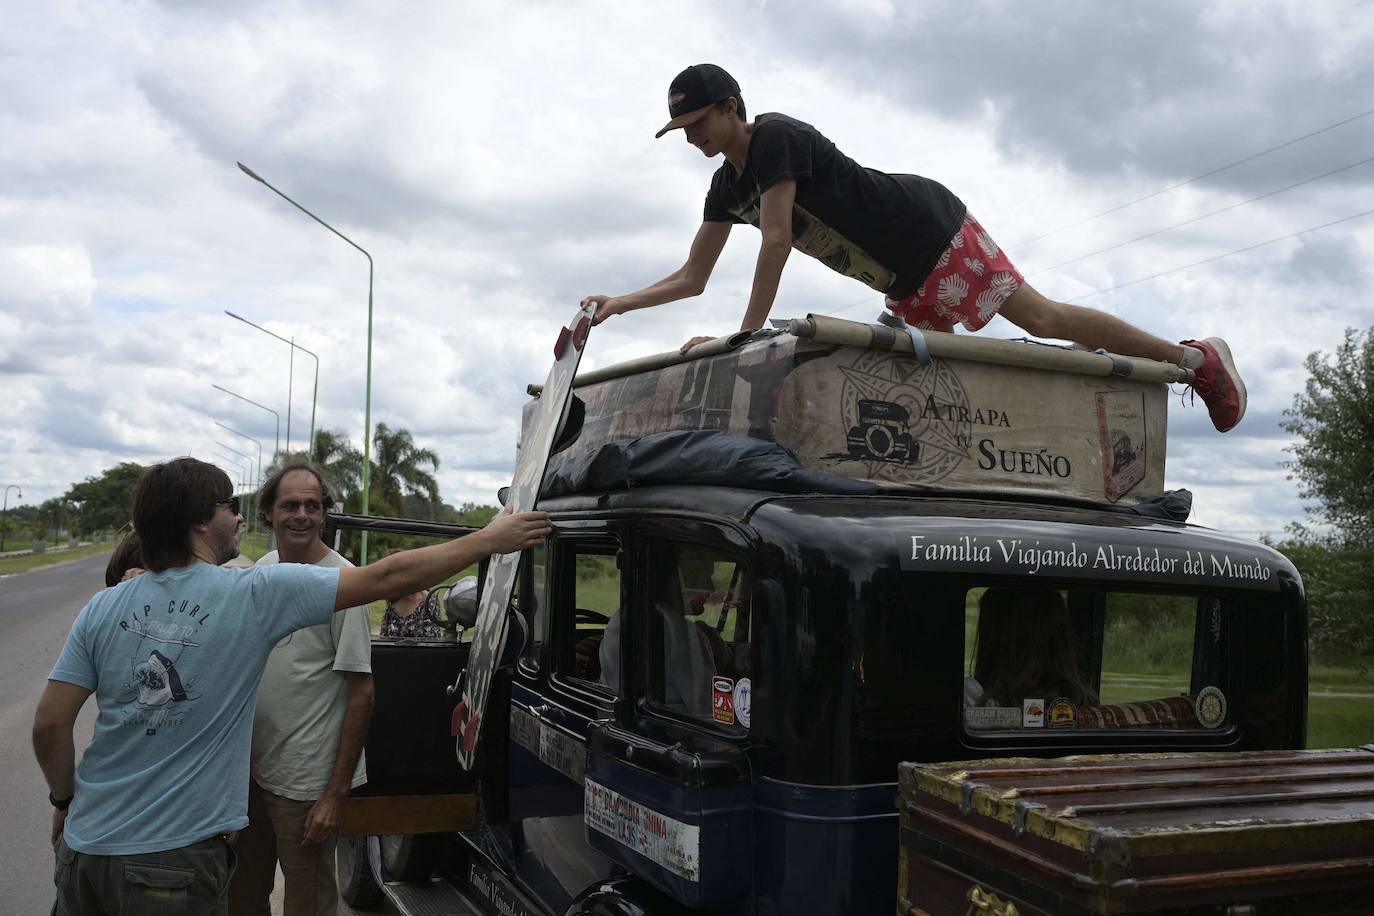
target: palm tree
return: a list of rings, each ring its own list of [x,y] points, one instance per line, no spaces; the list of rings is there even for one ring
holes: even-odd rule
[[[337,491],[341,502],[361,490],[363,460],[361,454],[341,432],[320,428],[316,432],[313,452],[316,466],[324,473],[325,477]]]
[[[431,518],[439,501],[438,485],[432,473],[423,469],[427,464],[431,471],[437,471],[439,464],[438,454],[431,449],[418,447],[409,431],[403,428],[392,430],[384,423],[378,422],[374,432],[373,468],[371,484],[377,494],[386,502],[395,507],[404,506],[404,493],[420,495],[428,502]]]

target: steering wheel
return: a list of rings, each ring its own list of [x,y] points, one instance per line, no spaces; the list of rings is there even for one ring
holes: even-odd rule
[[[610,616],[598,611],[582,608],[576,608],[574,614],[574,621],[575,625],[586,624],[608,624],[610,620]]]

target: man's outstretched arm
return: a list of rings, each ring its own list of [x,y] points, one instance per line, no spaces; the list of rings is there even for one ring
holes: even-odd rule
[[[440,544],[398,552],[367,566],[340,569],[335,605],[336,611],[414,592],[433,585],[493,554],[514,552],[538,545],[552,529],[546,512],[501,512],[480,531]]]
[[[727,222],[703,222],[693,240],[687,261],[675,272],[646,288],[621,296],[592,295],[584,298],[583,304],[596,304],[596,310],[592,323],[597,324],[614,315],[699,295],[703,292],[729,235],[732,224]]]

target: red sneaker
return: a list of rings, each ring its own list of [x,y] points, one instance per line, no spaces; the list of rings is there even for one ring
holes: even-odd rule
[[[1233,361],[1229,348],[1222,338],[1215,337],[1204,340],[1182,340],[1182,345],[1196,348],[1204,354],[1204,362],[1195,371],[1193,388],[1202,398],[1208,409],[1211,420],[1218,431],[1225,432],[1235,427],[1244,416],[1247,402],[1246,389]]]

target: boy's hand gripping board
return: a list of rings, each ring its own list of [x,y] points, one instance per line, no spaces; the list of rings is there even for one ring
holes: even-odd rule
[[[470,770],[475,762],[478,737],[493,675],[504,649],[507,636],[507,612],[517,576],[520,553],[494,555],[488,564],[475,626],[475,635],[462,682],[462,699],[454,714],[457,758],[464,769]],[[573,380],[590,331],[593,308],[579,308],[569,325],[561,329],[554,351],[555,360],[543,387],[528,442],[522,442],[506,507],[513,512],[533,510],[557,432],[568,412]]]

